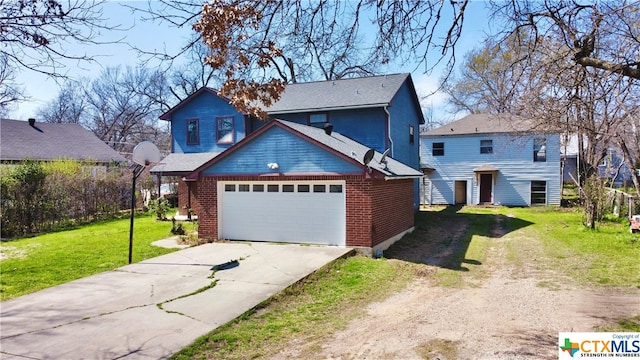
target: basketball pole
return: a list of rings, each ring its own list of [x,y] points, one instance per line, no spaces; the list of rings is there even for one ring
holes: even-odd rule
[[[135,192],[136,186],[136,180],[138,176],[142,173],[146,166],[144,166],[137,164],[132,173],[132,185],[131,204],[130,225],[129,244],[128,263],[130,264],[132,263],[133,241],[134,222],[134,218],[136,203],[136,196]]]

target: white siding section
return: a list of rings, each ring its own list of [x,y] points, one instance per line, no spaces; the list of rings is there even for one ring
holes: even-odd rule
[[[421,136],[421,164],[427,164],[436,169],[429,177],[432,183],[431,196],[431,204],[453,204],[455,200],[454,188],[456,180],[466,180],[471,192],[467,197],[474,204],[479,203],[479,184],[474,169],[484,165],[491,165],[498,169],[497,176],[494,180],[493,189],[493,203],[497,205],[524,206],[530,205],[531,181],[547,181],[547,205],[560,205],[560,139],[558,134],[514,136],[504,134],[480,135]],[[546,137],[546,162],[533,162],[533,138]],[[480,154],[480,140],[493,140],[493,154]],[[432,156],[432,146],[434,142],[444,142],[444,156]]]

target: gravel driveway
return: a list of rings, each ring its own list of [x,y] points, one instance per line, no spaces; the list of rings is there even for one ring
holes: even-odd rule
[[[352,322],[344,329],[318,343],[296,342],[275,358],[376,359],[558,359],[558,332],[573,331],[593,331],[595,327],[621,318],[640,314],[640,292],[637,288],[581,287],[573,284],[562,273],[562,269],[552,269],[540,259],[541,245],[535,238],[527,237],[526,232],[506,232],[503,226],[506,216],[496,215],[491,229],[487,231],[488,247],[482,263],[463,257],[470,240],[467,221],[463,217],[455,218],[455,223],[444,224],[416,235],[444,240],[427,244],[407,242],[386,252],[384,256],[427,264],[424,276],[414,281],[403,291],[379,303],[373,304],[366,309],[363,317]],[[436,272],[443,272],[442,268],[454,269],[461,274],[458,284],[443,286],[437,282]]]

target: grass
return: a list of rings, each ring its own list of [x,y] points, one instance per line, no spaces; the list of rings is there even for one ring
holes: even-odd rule
[[[267,357],[285,349],[288,342],[301,337],[309,344],[306,349],[310,354],[301,354],[297,357],[304,358],[310,356],[327,336],[344,327],[353,319],[363,315],[366,307],[371,302],[383,299],[403,288],[414,275],[415,266],[401,261],[381,259],[376,260],[361,256],[356,256],[339,260],[320,270],[304,281],[293,286],[235,320],[198,339],[194,344],[173,355],[170,359],[243,359]]]
[[[0,299],[5,300],[122,266],[128,264],[129,234],[130,219],[123,219],[92,224],[75,229],[8,241],[0,243],[3,259],[0,263]],[[153,241],[170,237],[171,222],[157,222],[152,215],[136,216],[134,224],[133,263],[175,251],[150,245]]]
[[[548,208],[465,207],[456,212],[436,212],[417,217],[416,229],[436,226],[448,216],[466,217],[468,246],[461,255],[463,269],[433,268],[416,262],[384,259],[374,259],[358,256],[339,260],[279,294],[235,320],[211,332],[172,357],[176,359],[236,359],[268,357],[285,349],[293,340],[300,340],[307,344],[298,358],[312,357],[332,333],[345,327],[352,320],[364,315],[367,306],[394,294],[415,278],[428,276],[441,286],[469,286],[486,277],[486,264],[497,241],[504,241],[508,260],[518,269],[562,269],[564,281],[590,286],[640,287],[640,236],[629,234],[624,222],[608,221],[601,223],[595,232],[581,226],[582,214],[575,210]],[[8,242],[0,245],[3,253],[12,258],[0,262],[2,297],[6,299],[126,264],[128,259],[128,220],[120,220],[63,232]],[[169,236],[170,222],[157,222],[150,216],[136,218],[134,262],[172,251],[150,246],[152,241]],[[424,357],[441,354],[455,357],[455,344],[426,342],[418,349]],[[597,331],[640,331],[640,314],[605,327]],[[502,226],[511,232],[498,238],[491,230],[496,216],[502,218]]]

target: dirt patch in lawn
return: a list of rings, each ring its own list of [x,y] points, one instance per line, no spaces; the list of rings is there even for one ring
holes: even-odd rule
[[[640,290],[632,288],[581,287],[570,282],[559,269],[550,268],[541,256],[541,243],[514,230],[523,224],[514,223],[508,216],[484,215],[494,217],[488,222],[474,222],[473,217],[443,216],[435,220],[439,225],[416,230],[412,236],[385,252],[385,256],[409,261],[437,273],[452,272],[460,276],[460,282],[454,286],[441,286],[431,277],[418,277],[403,291],[381,302],[373,304],[363,310],[363,316],[325,339],[308,342],[299,339],[274,358],[371,359],[549,359],[558,357],[558,333],[568,331],[594,331],[595,327],[640,314]],[[481,263],[464,257],[473,236],[481,236],[487,247]],[[491,225],[483,230],[476,225],[483,223]]]

